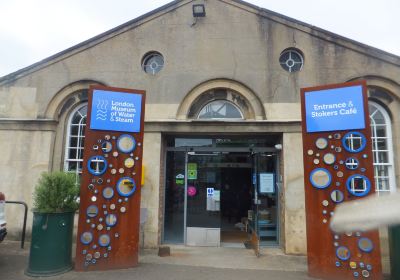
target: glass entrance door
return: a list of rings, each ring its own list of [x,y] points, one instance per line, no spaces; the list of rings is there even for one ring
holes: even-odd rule
[[[249,222],[252,238],[252,242],[257,255],[258,253],[259,246],[277,245],[279,242],[279,219],[278,221],[279,205],[278,200],[279,184],[276,179],[279,179],[278,168],[278,159],[276,154],[272,153],[253,153],[253,188],[254,192],[253,199],[253,210],[249,214],[250,224]]]
[[[220,199],[222,178],[220,165],[224,159],[223,155],[219,152],[189,152],[187,166],[187,223],[186,221],[187,235],[186,244],[193,246],[220,246],[221,213],[221,208]]]

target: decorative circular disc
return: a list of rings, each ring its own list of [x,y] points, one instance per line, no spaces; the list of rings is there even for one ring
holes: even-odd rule
[[[95,252],[93,255],[95,259],[99,259],[101,256],[100,252]]]
[[[91,261],[93,257],[91,254],[87,254],[85,258],[87,261]]]
[[[316,166],[317,165],[320,163],[320,160],[318,159],[314,159],[313,162]]]
[[[369,271],[365,270],[362,270],[362,275],[364,278],[368,278],[370,275]]]
[[[127,158],[126,160],[125,158],[124,164],[126,168],[132,168],[134,166],[135,162],[133,158]]]
[[[97,176],[104,174],[107,168],[107,164],[108,166],[106,159],[102,156],[96,155],[98,156],[94,156],[90,157],[87,163],[87,167],[90,174]]]
[[[373,244],[371,240],[369,238],[363,237],[364,238],[360,238],[358,242],[358,246],[360,250],[366,253],[370,253],[373,249]]]
[[[322,203],[323,206],[327,207],[329,204],[328,200],[323,200]]]
[[[345,175],[344,174],[342,171],[338,171],[337,173],[337,177],[341,178]]]
[[[345,164],[346,168],[350,170],[354,170],[358,168],[359,164],[359,161],[355,158],[353,157],[351,157],[346,159]]]
[[[332,165],[334,163],[336,158],[335,155],[331,153],[328,153],[324,155],[323,158],[324,163],[328,165]]]
[[[331,181],[331,175],[328,170],[327,170],[323,168],[316,168],[318,169],[314,169],[310,174],[310,181],[313,186],[319,189],[323,189],[328,187],[330,185]]]
[[[112,148],[112,143],[109,141],[104,141],[102,144],[102,150],[104,153],[108,153],[111,152]]]
[[[347,133],[343,136],[342,143],[344,148],[349,152],[353,153],[357,153],[365,149],[366,144],[366,140],[365,136],[361,133],[359,132],[353,131]]]
[[[134,193],[136,189],[136,185],[134,179],[129,177],[122,177],[117,183],[117,190],[120,195],[124,197],[126,197],[130,196]]]
[[[123,174],[124,173],[124,169],[122,168],[120,168],[119,171],[120,174]]]
[[[342,149],[341,147],[335,147],[335,152],[339,153],[343,150]]]
[[[103,234],[101,235],[100,236],[98,242],[101,247],[105,247],[109,246],[110,242],[110,236],[107,234]]]
[[[92,202],[96,202],[97,201],[97,197],[96,196],[92,196],[91,199]]]
[[[124,134],[120,136],[117,141],[117,146],[118,150],[124,153],[128,153],[132,152],[135,148],[136,146],[136,142],[133,136],[126,134]]]
[[[117,216],[114,214],[108,214],[105,219],[105,221],[107,225],[107,226],[111,227],[116,225],[117,221]]]
[[[102,193],[104,198],[107,199],[111,199],[114,195],[114,191],[112,187],[107,187],[105,188],[104,188]]]
[[[328,140],[324,138],[318,138],[315,142],[315,144],[317,148],[323,150],[321,149],[325,149],[328,145]]]
[[[346,182],[347,190],[353,195],[359,197],[363,197],[369,194],[369,193],[371,189],[371,184],[368,178],[363,175],[356,174],[349,177]]]
[[[126,212],[126,208],[125,207],[121,207],[120,210],[121,213],[125,213]]]
[[[341,247],[338,247],[336,251],[336,255],[340,260],[345,261],[349,259],[351,255],[350,252],[350,251],[347,247],[343,246],[339,246]]]
[[[87,208],[86,212],[87,216],[91,218],[96,217],[98,213],[98,207],[95,205],[91,205]]]
[[[330,196],[332,201],[336,203],[340,203],[343,202],[344,198],[344,195],[342,191],[338,190],[335,190],[331,192]]]
[[[81,243],[84,243],[82,244],[87,245],[91,243],[93,239],[93,234],[90,232],[86,232],[82,233],[82,234],[80,238]]]

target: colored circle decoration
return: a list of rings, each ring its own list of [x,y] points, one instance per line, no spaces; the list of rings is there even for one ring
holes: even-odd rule
[[[105,219],[106,225],[110,227],[112,227],[116,225],[117,221],[117,216],[114,214],[108,214]]]
[[[133,158],[126,158],[124,162],[125,167],[128,168],[132,168],[134,166],[135,162]]]
[[[124,153],[128,153],[132,152],[135,148],[136,146],[136,142],[133,136],[126,134],[124,134],[120,136],[117,141],[117,146],[118,150]]]
[[[104,174],[107,168],[107,163],[106,159],[102,156],[97,155],[95,156],[90,157],[87,163],[88,171],[93,175],[98,176]]]
[[[112,148],[112,143],[109,141],[104,141],[102,144],[102,150],[104,153],[108,153],[111,152]]]
[[[371,239],[364,237],[362,238],[360,238],[358,242],[358,246],[360,250],[366,253],[370,253],[373,249],[373,247],[374,247],[372,242]]]
[[[341,246],[336,249],[336,255],[340,260],[345,261],[349,259],[351,255],[350,252],[350,251],[347,247],[343,246]]]
[[[309,178],[311,183],[315,188],[322,189],[326,188],[330,185],[331,181],[331,175],[327,169],[323,168],[315,168],[310,174],[310,178]]]
[[[366,144],[366,140],[365,136],[361,133],[359,132],[353,131],[345,134],[342,140],[343,147],[349,152],[353,153],[357,153],[365,149]]]
[[[93,233],[91,232],[86,232],[82,233],[82,234],[80,239],[82,243],[82,244],[87,245],[89,245],[93,240]]]
[[[316,147],[321,150],[327,148],[328,144],[328,140],[324,138],[320,137],[322,138],[318,138],[315,142]]]
[[[362,175],[358,174],[349,177],[346,182],[346,186],[348,191],[353,195],[359,197],[363,197],[369,194],[369,193],[371,189],[371,185],[370,180],[366,177]]]
[[[111,199],[114,195],[114,191],[112,187],[107,187],[105,188],[104,188],[102,193],[104,198],[107,199]]]
[[[332,165],[335,161],[336,159],[335,155],[331,153],[328,153],[324,155],[323,158],[324,163],[328,165]]]
[[[188,186],[187,190],[188,196],[192,197],[196,195],[197,191],[197,189],[193,186]]]
[[[82,233],[82,234],[80,238],[81,243],[84,243],[82,244],[87,245],[91,243],[93,239],[93,234],[90,232],[86,232]]]
[[[359,164],[359,161],[355,158],[353,157],[351,157],[346,159],[345,164],[346,168],[350,170],[354,170],[358,168]]]
[[[117,183],[117,187],[116,187],[119,194],[120,195],[124,197],[128,197],[132,195],[135,191],[136,189],[136,185],[134,179],[129,177],[124,177],[120,179],[119,180]]]
[[[342,191],[338,190],[333,190],[330,195],[332,201],[336,203],[340,203],[343,202],[344,198],[344,195]]]
[[[110,236],[107,234],[103,234],[99,236],[99,238],[98,242],[101,247],[105,247],[109,246],[110,242]]]
[[[91,205],[87,208],[86,212],[87,216],[91,218],[96,217],[98,213],[98,207],[95,205]]]

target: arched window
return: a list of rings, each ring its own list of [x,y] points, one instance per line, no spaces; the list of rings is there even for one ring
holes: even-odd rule
[[[207,104],[200,110],[197,118],[200,119],[243,119],[243,115],[242,113],[237,106],[230,102],[226,100],[216,100]]]
[[[69,117],[68,122],[66,140],[65,154],[64,159],[64,171],[71,172],[75,172],[78,176],[82,171],[83,154],[84,146],[84,136],[86,124],[87,108],[87,103],[86,103],[79,106],[72,111]]]
[[[394,192],[396,189],[395,184],[395,180],[393,158],[392,131],[391,133],[391,120],[386,110],[380,105],[369,100],[369,109],[371,125],[374,165],[374,173],[377,192]]]

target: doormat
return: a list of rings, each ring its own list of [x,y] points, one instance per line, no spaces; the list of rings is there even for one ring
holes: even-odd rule
[[[253,249],[253,245],[251,241],[249,240],[244,242],[243,242],[246,249]]]

